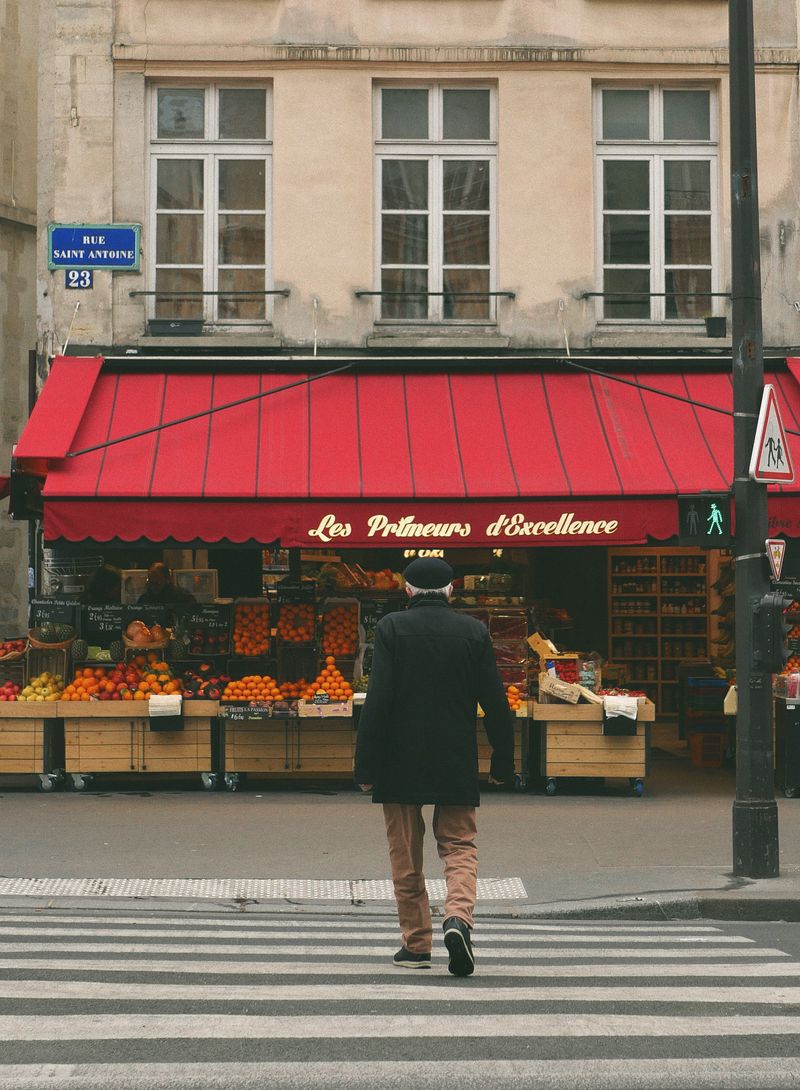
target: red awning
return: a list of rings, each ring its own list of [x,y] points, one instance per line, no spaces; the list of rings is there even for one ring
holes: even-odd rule
[[[731,375],[721,372],[625,374],[622,381],[579,372],[341,373],[313,379],[294,373],[116,373],[89,361],[80,378],[72,360],[57,360],[16,453],[51,459],[45,489],[45,537],[70,539],[282,541],[285,545],[450,544],[632,544],[677,533],[675,494],[728,489],[732,474],[732,417],[699,405],[732,409]],[[799,429],[800,385],[790,373],[771,374],[788,429]],[[59,403],[69,373],[77,377],[68,412]],[[792,435],[793,456],[800,465],[800,440]],[[800,522],[793,519],[783,532],[800,534]],[[48,438],[48,415],[55,433]]]

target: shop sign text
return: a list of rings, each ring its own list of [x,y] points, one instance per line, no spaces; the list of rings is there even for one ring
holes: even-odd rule
[[[483,536],[490,538],[530,538],[560,536],[578,537],[583,536],[615,535],[619,527],[618,519],[577,519],[574,512],[562,512],[557,520],[529,520],[521,511],[508,514],[502,513],[485,527]],[[366,538],[383,540],[410,539],[450,539],[469,538],[473,531],[471,522],[420,522],[413,513],[392,519],[383,513],[376,513],[366,518]],[[338,538],[349,538],[352,533],[352,524],[339,520],[333,512],[323,516],[316,527],[308,530],[308,536],[326,543]]]

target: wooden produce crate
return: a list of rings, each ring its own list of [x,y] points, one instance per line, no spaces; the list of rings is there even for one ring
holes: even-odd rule
[[[249,773],[269,775],[278,774],[285,776],[292,768],[292,720],[265,718],[259,721],[255,719],[246,721],[224,720],[224,767],[227,778],[232,774]]]
[[[335,779],[352,778],[354,763],[356,733],[352,716],[339,718],[305,719],[295,721],[296,728],[294,760],[294,770],[303,775],[312,775],[316,777],[328,776]]]
[[[57,702],[43,703],[14,702],[0,704],[0,774],[33,774],[39,776],[42,788],[46,790],[52,789],[58,777],[63,759],[62,744]]]
[[[72,776],[74,786],[81,789],[85,775],[115,772],[188,772],[209,773],[211,769],[211,724],[218,712],[218,701],[183,701],[184,729],[165,731],[152,730],[146,710],[129,702],[94,701],[86,702],[59,701],[59,713],[64,719],[66,772]]]
[[[532,719],[539,727],[540,774],[547,779],[546,789],[549,794],[555,794],[558,777],[627,778],[638,796],[642,793],[644,780],[650,769],[650,725],[655,719],[655,705],[648,700],[641,701],[635,735],[620,737],[603,735],[603,710],[601,704],[580,704],[574,705],[534,703]]]

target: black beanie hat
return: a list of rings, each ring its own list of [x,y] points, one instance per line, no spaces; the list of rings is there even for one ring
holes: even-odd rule
[[[450,584],[454,575],[453,569],[443,560],[438,558],[418,557],[407,566],[403,573],[406,582],[421,590],[434,590],[443,588]]]

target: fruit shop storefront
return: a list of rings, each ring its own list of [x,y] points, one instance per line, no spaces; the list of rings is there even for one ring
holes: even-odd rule
[[[57,357],[15,453],[18,467],[42,478],[44,542],[66,551],[90,548],[112,563],[149,549],[223,550],[260,558],[260,584],[228,601],[224,581],[184,616],[147,615],[129,602],[109,605],[107,631],[117,626],[125,657],[113,668],[70,660],[62,684],[72,699],[48,701],[65,725],[67,771],[79,778],[105,771],[198,771],[208,787],[221,777],[232,787],[241,773],[348,778],[352,764],[353,714],[368,676],[371,631],[382,612],[403,606],[398,571],[416,550],[443,550],[459,575],[457,606],[474,610],[489,623],[510,701],[519,716],[518,761],[525,765],[525,728],[539,666],[526,639],[540,628],[567,649],[574,645],[568,613],[585,612],[583,650],[600,647],[624,682],[674,711],[678,660],[705,657],[710,650],[710,577],[721,577],[724,556],[669,547],[678,532],[676,494],[728,490],[731,442],[730,375],[722,370],[600,376],[529,361],[409,371],[407,363],[327,360],[237,362],[237,372],[207,362]],[[179,733],[156,723],[150,699],[185,693]],[[800,391],[790,370],[771,375],[788,420],[800,419]],[[775,496],[783,533],[799,532],[800,497]],[[138,707],[92,690],[96,681],[142,692]],[[169,629],[170,641],[134,642],[136,621]],[[544,585],[574,588],[569,610],[560,607]]]

